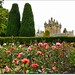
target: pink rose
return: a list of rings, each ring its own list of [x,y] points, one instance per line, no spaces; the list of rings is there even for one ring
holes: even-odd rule
[[[52,46],[52,50],[55,50],[56,48],[56,46]]]
[[[6,65],[5,70],[6,72],[10,72],[11,69],[7,66]]]
[[[38,52],[36,53],[41,55],[43,53],[40,51],[36,51]]]
[[[38,43],[39,48],[40,47],[43,47],[43,43],[39,42],[41,43]]]
[[[19,63],[18,59],[14,59],[12,62],[15,64],[18,64]]]
[[[49,49],[49,45],[46,45],[46,49]]]
[[[18,58],[20,58],[25,54],[22,52],[18,54]]]
[[[58,42],[57,41],[56,46],[60,46],[62,45]]]
[[[44,43],[45,48],[48,44],[49,43]]]
[[[33,49],[30,47],[26,48],[30,51]]]
[[[7,49],[6,54],[11,54],[11,52],[12,51],[8,50]]]

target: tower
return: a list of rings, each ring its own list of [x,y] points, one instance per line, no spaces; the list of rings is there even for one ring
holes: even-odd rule
[[[46,31],[47,29],[50,33],[51,34],[57,34],[61,33],[61,24],[57,23],[59,22],[54,20],[56,19],[53,20],[52,16],[51,18],[48,22],[47,24],[45,21],[44,26]]]

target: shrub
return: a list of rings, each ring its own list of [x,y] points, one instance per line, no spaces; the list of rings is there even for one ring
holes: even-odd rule
[[[75,42],[75,37],[16,37],[10,36],[12,37],[0,37],[0,42],[1,44],[5,42],[16,42],[14,43],[18,42],[23,43],[28,42],[26,43],[35,42],[33,41],[37,40],[37,42],[44,42],[44,41],[49,43],[50,42],[56,43],[57,41],[60,42],[66,41],[67,42]]]
[[[50,35],[50,33],[47,29],[44,34],[44,37],[49,37]]]

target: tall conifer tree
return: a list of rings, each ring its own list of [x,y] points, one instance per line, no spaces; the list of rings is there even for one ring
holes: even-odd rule
[[[20,23],[20,15],[19,11],[18,4],[14,3],[12,6],[12,7],[9,13],[8,21],[7,32],[7,36],[18,36],[19,35]]]
[[[34,23],[34,19],[32,9],[30,4],[28,3],[27,2],[24,6],[23,16],[22,17],[22,21],[20,29],[20,36],[24,36],[28,37],[35,36],[35,30]]]

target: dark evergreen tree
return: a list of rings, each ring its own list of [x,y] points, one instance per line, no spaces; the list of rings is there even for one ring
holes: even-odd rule
[[[34,19],[32,9],[30,4],[28,3],[27,2],[24,6],[23,17],[22,16],[22,21],[20,29],[20,36],[24,36],[28,37],[35,36],[35,30],[34,23]]]
[[[18,4],[14,3],[12,6],[12,7],[9,13],[8,21],[7,32],[7,36],[18,36],[19,35],[20,23],[20,15],[19,11]]]

